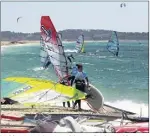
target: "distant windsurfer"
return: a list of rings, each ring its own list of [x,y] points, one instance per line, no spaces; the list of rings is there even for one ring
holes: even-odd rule
[[[48,66],[52,63],[48,60],[43,67],[44,67],[44,69],[48,68]]]
[[[117,45],[117,51],[115,55],[118,57],[119,51],[119,47]]]
[[[112,31],[112,33],[107,45],[107,50],[113,54],[113,55],[118,57],[119,51],[119,42],[118,38],[117,33],[116,31]]]
[[[74,58],[72,54],[68,55],[67,57],[70,63],[72,63],[71,57],[73,60]]]
[[[75,85],[76,89],[81,90],[79,91],[85,92],[85,88],[88,87],[89,85],[89,81],[87,76],[85,72],[83,72],[83,68],[82,64],[78,64],[77,66],[78,68],[78,72],[76,74],[74,79],[73,84],[75,83]],[[74,110],[76,106],[78,103],[78,109],[81,110],[81,100],[76,100],[73,106],[73,108]],[[85,83],[87,82],[87,86],[86,85]]]
[[[116,56],[118,57],[118,52],[116,52]]]
[[[68,79],[68,81],[72,82],[70,83],[72,87],[73,83],[73,82],[78,71],[78,65],[80,64],[77,64],[72,68],[71,75]]]

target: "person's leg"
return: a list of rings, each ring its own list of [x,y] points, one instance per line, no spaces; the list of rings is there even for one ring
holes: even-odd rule
[[[65,107],[65,102],[63,102],[63,107]]]
[[[80,88],[79,89],[80,91],[85,92],[85,84],[81,84]],[[78,100],[78,110],[81,110],[81,100]]]
[[[81,110],[81,100],[78,100],[78,109]]]
[[[73,106],[73,108],[74,110],[78,102],[78,100],[76,100]]]
[[[72,105],[74,105],[74,103],[76,102],[72,101]]]
[[[68,100],[67,103],[68,107],[70,107],[70,102]]]

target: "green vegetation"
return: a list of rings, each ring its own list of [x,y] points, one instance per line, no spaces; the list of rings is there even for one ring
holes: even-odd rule
[[[101,40],[108,40],[111,34],[111,31],[109,30],[92,30],[94,29],[89,30],[75,29],[66,29],[68,30],[59,31],[59,33],[62,33],[62,40],[68,41],[72,41],[76,40],[79,35],[80,35],[82,31],[85,37],[85,40],[96,40],[94,41]],[[2,39],[0,40],[5,41],[18,41],[27,40],[36,41],[40,39],[40,34],[39,32],[33,33],[19,33],[7,31],[2,31],[4,32],[1,32]],[[140,33],[136,32],[117,32],[118,34],[119,40],[148,40],[148,33],[144,32]]]

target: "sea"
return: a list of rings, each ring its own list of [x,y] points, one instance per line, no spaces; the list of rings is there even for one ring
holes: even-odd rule
[[[86,53],[76,55],[75,50],[75,42],[65,42],[63,43],[66,55],[73,54],[75,57],[74,63],[83,63],[84,71],[87,73],[90,83],[100,90],[103,95],[104,99],[104,103],[126,110],[138,113],[142,116],[148,116],[149,93],[148,86],[148,41],[136,42],[138,41],[125,41],[120,43],[120,49],[119,56],[115,57],[112,53],[108,52],[106,48],[107,42],[85,42],[85,49]],[[2,97],[7,96],[11,92],[18,88],[19,84],[11,82],[7,82],[2,79],[13,76],[18,77],[34,77],[52,80],[57,82],[57,78],[51,65],[46,71],[41,68],[40,55],[40,44],[29,44],[27,45],[20,45],[2,46],[1,49],[1,93]]]

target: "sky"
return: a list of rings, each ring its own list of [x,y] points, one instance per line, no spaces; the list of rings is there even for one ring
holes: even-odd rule
[[[121,2],[1,2],[1,31],[9,31],[20,32],[31,33],[40,31],[40,19],[42,15],[49,15],[57,31],[67,29],[98,29],[113,30],[121,32],[148,32],[148,2],[126,2],[126,7],[121,8],[120,6]],[[17,24],[17,18],[21,16],[22,17]]]

